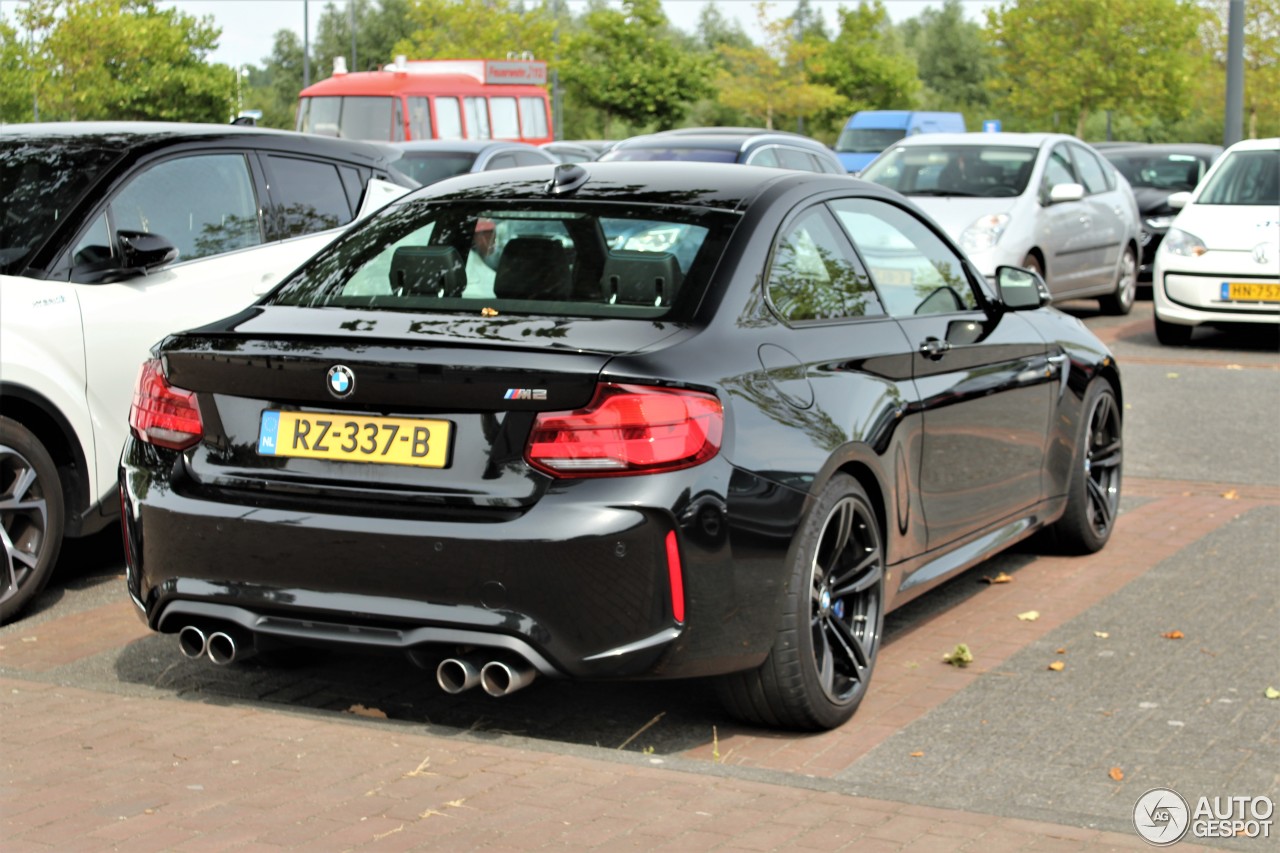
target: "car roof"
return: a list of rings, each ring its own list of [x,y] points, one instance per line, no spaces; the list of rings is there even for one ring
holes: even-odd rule
[[[1017,147],[1039,148],[1048,143],[1058,141],[1069,141],[1081,142],[1076,137],[1065,134],[1053,133],[989,132],[975,131],[964,133],[935,133],[919,134],[901,139],[892,143],[891,148],[903,146],[930,145],[1012,146]]]
[[[1221,146],[1204,143],[1131,143],[1133,144],[1110,145],[1098,150],[1105,156],[1116,154],[1149,153],[1161,154],[1178,153],[1196,154],[1213,158],[1224,150]]]
[[[406,197],[407,201],[417,199],[498,202],[506,200],[526,201],[537,197],[578,201],[621,201],[631,204],[680,205],[739,211],[763,193],[807,186],[816,189],[855,189],[858,193],[881,197],[898,197],[892,192],[872,183],[859,181],[846,174],[822,173],[735,164],[686,161],[592,161],[578,164],[560,164],[554,172],[566,188],[586,176],[577,186],[558,193],[549,192],[551,173],[545,166],[523,167],[501,170],[501,180],[495,180],[494,173],[469,173],[431,184]]]
[[[394,147],[407,151],[446,151],[478,154],[485,151],[496,150],[539,150],[539,147],[525,142],[505,140],[482,140],[460,139],[453,140],[437,139],[424,140],[400,141],[388,143]]]
[[[1225,149],[1229,152],[1241,150],[1273,150],[1280,149],[1280,137],[1272,137],[1270,138],[1240,140]]]
[[[690,128],[636,136],[620,141],[614,148],[660,147],[673,145],[673,137],[680,139],[678,144],[705,148],[742,151],[749,147],[770,142],[797,145],[815,150],[828,150],[820,141],[799,134],[744,128]]]

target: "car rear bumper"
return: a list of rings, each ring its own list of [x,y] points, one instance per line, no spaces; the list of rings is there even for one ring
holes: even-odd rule
[[[410,651],[478,646],[518,653],[544,674],[577,677],[684,677],[735,671],[758,665],[771,647],[791,534],[803,507],[804,495],[781,487],[757,488],[720,458],[694,469],[655,476],[584,480],[552,488],[533,508],[484,523],[432,517],[376,517],[309,508],[247,507],[241,502],[220,502],[182,485],[182,457],[129,441],[121,470],[128,589],[143,618],[152,629],[171,634],[188,625],[235,627],[260,647],[278,642]],[[729,504],[730,480],[741,495],[772,495],[766,512],[746,498],[745,518],[769,517],[774,534],[762,534],[757,523],[735,525]],[[679,584],[674,583],[666,540],[673,531],[678,552]]]

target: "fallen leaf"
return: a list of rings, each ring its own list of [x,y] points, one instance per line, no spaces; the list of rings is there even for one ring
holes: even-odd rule
[[[1112,767],[1109,772],[1109,777],[1116,781],[1122,781],[1125,777],[1123,770],[1118,767]]]
[[[1059,672],[1065,670],[1065,663],[1061,661],[1054,661],[1049,664],[1047,668],[1051,670]]]
[[[1226,492],[1222,493],[1221,497],[1228,500],[1239,500],[1239,492],[1235,489],[1231,489]]]
[[[1066,654],[1067,650],[1065,647],[1061,647],[1056,650],[1057,655],[1058,654]]]
[[[910,757],[917,758],[922,757],[926,754],[922,751],[918,751],[910,753]]]
[[[481,312],[481,316],[486,317],[493,317],[498,316],[499,312],[495,309],[487,306],[482,308]]]
[[[994,578],[989,576],[982,578],[983,581],[990,584],[995,584],[1008,583],[1012,582],[1013,577],[1003,572],[999,572]]]
[[[1109,632],[1095,631],[1094,636],[1101,639],[1105,639],[1109,638]]]
[[[1160,635],[1165,638],[1174,640],[1178,639],[1182,639],[1184,637],[1183,633],[1179,630],[1168,631]]]
[[[1022,621],[1036,621],[1040,616],[1040,612],[1033,610],[1018,614],[1017,613],[1017,618]]]
[[[1280,699],[1280,690],[1269,686],[1264,693],[1265,698],[1270,699]]]
[[[974,658],[970,650],[966,644],[959,643],[953,651],[943,656],[943,662],[959,667],[965,667],[972,662]]]
[[[1166,374],[1166,378],[1175,379],[1179,378],[1179,374],[1175,372],[1170,372]]]
[[[360,704],[355,704],[346,710],[346,712],[354,715],[366,717],[386,719],[387,715],[384,711],[374,708],[368,708]]]

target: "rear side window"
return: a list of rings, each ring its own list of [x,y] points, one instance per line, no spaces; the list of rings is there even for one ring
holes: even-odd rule
[[[353,210],[337,166],[330,163],[270,154],[267,159],[271,173],[272,199],[271,218],[279,239],[331,229],[350,222],[353,217]]]
[[[134,178],[117,195],[110,205],[115,228],[161,234],[178,248],[180,261],[210,256],[263,243],[263,237],[257,217],[257,202],[245,155],[226,153],[184,157],[159,163]]]
[[[803,214],[784,231],[774,247],[767,283],[769,300],[782,318],[791,323],[861,317],[883,314],[870,280],[848,242],[823,208],[815,207]]]
[[[666,206],[570,203],[533,200],[519,205],[491,209],[473,204],[416,202],[395,206],[333,245],[272,297],[277,304],[356,307],[401,311],[462,313],[477,316],[536,315],[656,318],[673,314],[686,317],[696,306],[739,215],[722,211]]]

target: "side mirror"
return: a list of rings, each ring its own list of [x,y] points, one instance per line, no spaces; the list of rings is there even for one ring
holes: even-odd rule
[[[121,255],[121,266],[126,270],[148,272],[176,260],[179,255],[179,249],[166,238],[158,234],[127,230],[118,230],[117,234]]]
[[[1191,201],[1192,193],[1188,191],[1180,191],[1172,194],[1167,198],[1166,203],[1169,207],[1177,210],[1181,210]]]
[[[996,280],[1002,304],[1007,310],[1031,310],[1047,306],[1052,302],[1051,295],[1042,278],[1034,271],[1012,266],[999,266],[996,271]]]
[[[1085,188],[1080,183],[1063,183],[1053,185],[1050,190],[1049,196],[1049,200],[1051,204],[1081,200],[1085,194]]]

